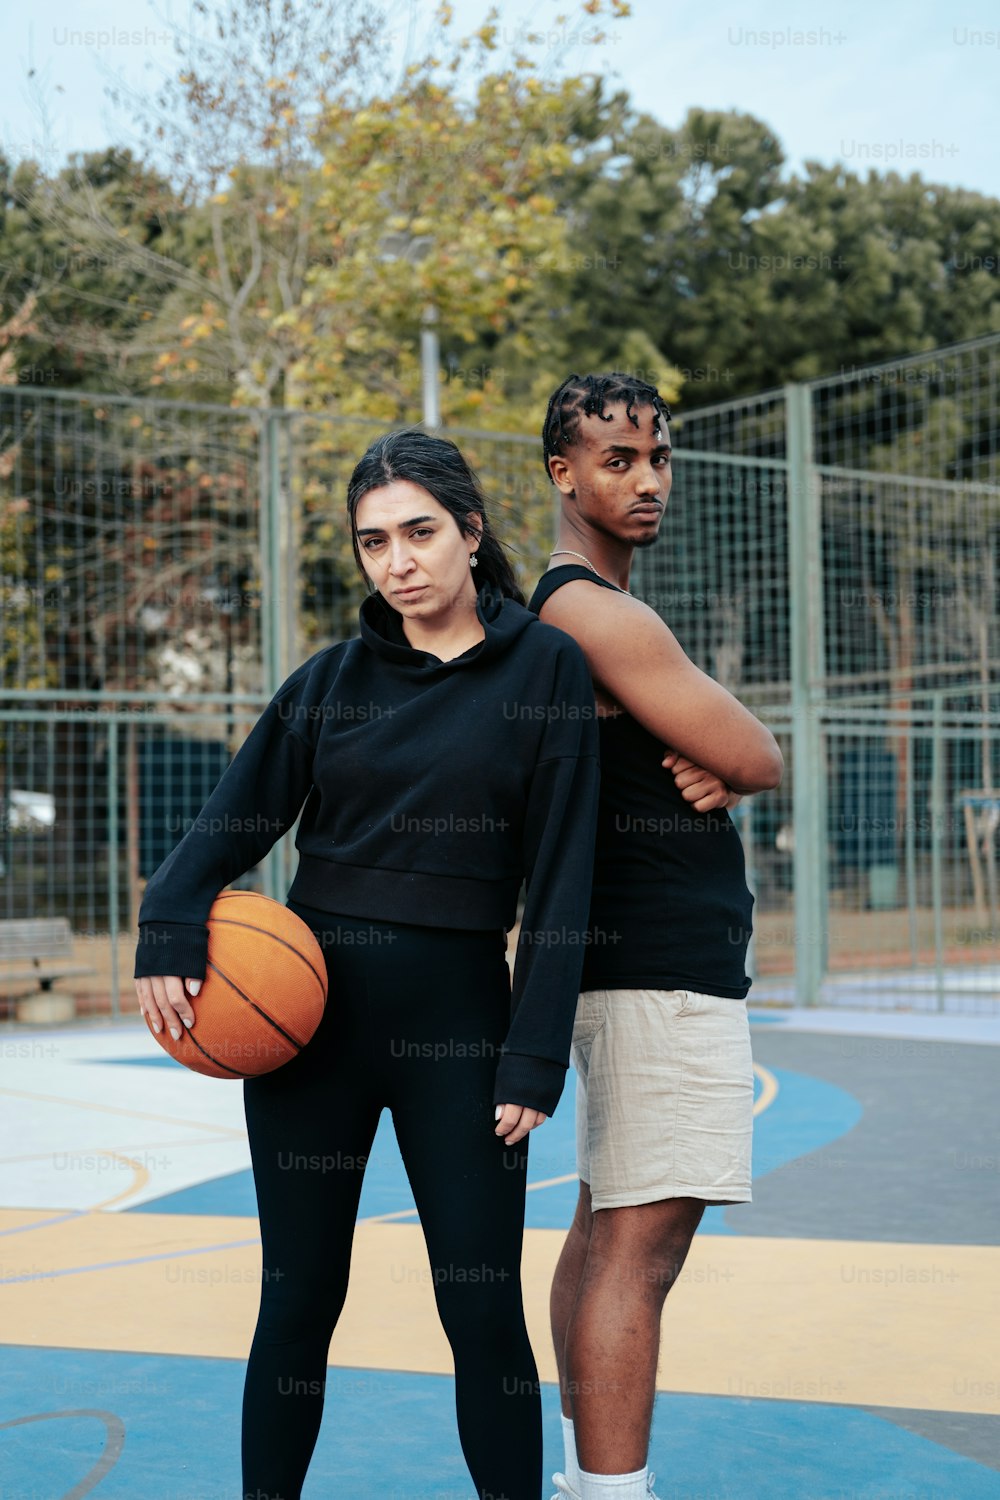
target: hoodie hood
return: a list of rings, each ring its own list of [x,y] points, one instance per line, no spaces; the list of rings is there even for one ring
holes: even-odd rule
[[[463,668],[501,655],[519,638],[523,631],[539,623],[537,616],[513,600],[487,587],[477,594],[476,612],[485,632],[484,639],[456,658],[443,662],[430,652],[415,649],[407,642],[403,629],[403,617],[377,593],[368,596],[362,603],[359,614],[361,638],[365,645],[383,659],[416,672],[425,673]]]

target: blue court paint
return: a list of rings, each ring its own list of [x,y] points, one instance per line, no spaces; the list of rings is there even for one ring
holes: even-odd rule
[[[240,1492],[239,1423],[244,1365],[239,1361],[0,1346],[0,1468],[4,1500],[56,1500],[84,1478],[103,1452],[106,1428],[98,1417],[76,1415],[14,1427],[2,1425],[40,1412],[104,1411],[125,1423],[125,1447],[95,1492],[104,1500],[230,1500]],[[666,1394],[658,1397],[650,1459],[660,1500],[959,1500],[998,1500],[1000,1475],[920,1436],[853,1408],[809,1403]],[[327,1411],[302,1500],[378,1495],[381,1500],[471,1500],[472,1491],[455,1430],[453,1381],[448,1377],[334,1368],[328,1372]],[[543,1385],[546,1475],[563,1465],[556,1389]]]
[[[773,1103],[754,1120],[753,1169],[754,1180],[841,1137],[854,1127],[863,1113],[861,1104],[846,1090],[811,1076],[785,1070],[771,1069],[780,1089]],[[527,1194],[526,1227],[568,1229],[579,1190],[576,1181]],[[573,1171],[576,1159],[572,1109],[561,1120],[559,1112],[542,1130],[552,1132],[553,1154],[546,1159],[547,1170],[540,1170],[533,1142],[528,1181],[537,1181]],[[707,1209],[699,1233],[738,1234],[738,1214],[750,1211],[750,1205]],[[761,1094],[760,1080],[755,1076],[755,1098]]]
[[[805,1402],[662,1394],[657,1399],[649,1466],[657,1472],[656,1491],[661,1500],[826,1500],[999,1500],[1000,1474],[939,1445],[856,1408]]]
[[[196,1215],[243,1216],[257,1217],[257,1208],[255,1190],[252,1174],[249,1168],[235,1173],[227,1174],[151,1200],[122,1211],[132,1213],[154,1213]]]
[[[167,1053],[160,1053],[146,1056],[91,1059],[76,1059],[77,1062],[89,1066],[97,1065],[102,1066],[110,1065],[152,1067],[165,1067],[175,1069],[184,1066]],[[218,1080],[223,1083],[229,1080]]]
[[[413,1197],[395,1139],[390,1113],[383,1110],[368,1159],[358,1217],[365,1218],[414,1208]],[[162,1213],[257,1216],[256,1196],[251,1169],[244,1169],[149,1201],[125,1211],[136,1213],[149,1212]]]
[[[50,1500],[70,1494],[91,1493],[104,1457],[107,1426],[96,1410],[80,1411],[70,1402],[67,1407],[38,1407],[49,1414],[43,1420],[22,1422],[23,1411],[12,1419],[5,1405],[0,1404],[0,1472],[4,1477],[0,1495],[8,1500]],[[89,1478],[91,1482],[82,1492],[76,1488]],[[4,1428],[3,1423],[11,1421],[16,1425]],[[113,1455],[109,1454],[106,1462],[114,1463]]]
[[[763,1176],[842,1137],[858,1123],[863,1113],[861,1103],[845,1089],[821,1079],[797,1072],[773,1068],[772,1072],[779,1086],[779,1093],[771,1106],[754,1120],[753,1161],[754,1177]]]
[[[774,1103],[754,1120],[752,1175],[754,1181],[839,1139],[854,1127],[862,1117],[863,1107],[853,1095],[838,1086],[809,1075],[775,1068],[770,1070],[780,1089]],[[738,1234],[740,1221],[753,1211],[751,1203],[706,1209],[698,1234]]]

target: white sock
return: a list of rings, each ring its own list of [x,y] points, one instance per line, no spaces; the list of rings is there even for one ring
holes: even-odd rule
[[[575,1433],[573,1420],[560,1413],[564,1446],[565,1462],[564,1473],[571,1487],[579,1493],[580,1487],[580,1473],[575,1440]]]
[[[647,1478],[649,1470],[645,1467],[632,1473],[615,1475],[594,1474],[579,1469],[581,1500],[605,1500],[605,1497],[613,1497],[613,1500],[647,1500],[648,1494]]]

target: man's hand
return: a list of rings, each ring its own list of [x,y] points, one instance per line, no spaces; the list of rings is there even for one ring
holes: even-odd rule
[[[547,1119],[545,1114],[530,1108],[509,1104],[497,1105],[497,1122],[495,1134],[504,1138],[505,1145],[513,1145],[521,1140],[531,1131]]]
[[[662,764],[665,769],[672,771],[677,786],[685,800],[693,804],[695,810],[701,812],[733,808],[741,800],[740,794],[733,792],[726,783],[714,774],[695,764],[672,749],[664,756]]]

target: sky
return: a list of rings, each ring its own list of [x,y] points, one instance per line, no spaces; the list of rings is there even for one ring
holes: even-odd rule
[[[924,179],[1000,197],[1000,9],[986,0],[943,6],[923,0],[847,0],[835,8],[785,0],[718,0],[681,6],[669,0],[634,0],[631,18],[610,27],[611,40],[593,47],[583,39],[599,25],[581,10],[579,0],[500,0],[500,41],[514,43],[529,24],[545,35],[555,70],[600,71],[631,95],[634,105],[669,127],[679,124],[691,106],[754,113],[776,132],[792,170],[813,159],[828,165],[838,161],[864,176],[869,169],[919,171]],[[176,69],[169,20],[188,22],[193,0],[9,0],[0,23],[0,138],[9,157],[33,156],[55,170],[72,150],[98,149],[113,143],[136,144],[127,121],[104,99],[105,86],[113,73],[150,92],[163,71]],[[436,0],[393,0],[387,45],[398,62],[419,45]],[[457,25],[468,30],[486,13],[486,0],[453,0]]]

